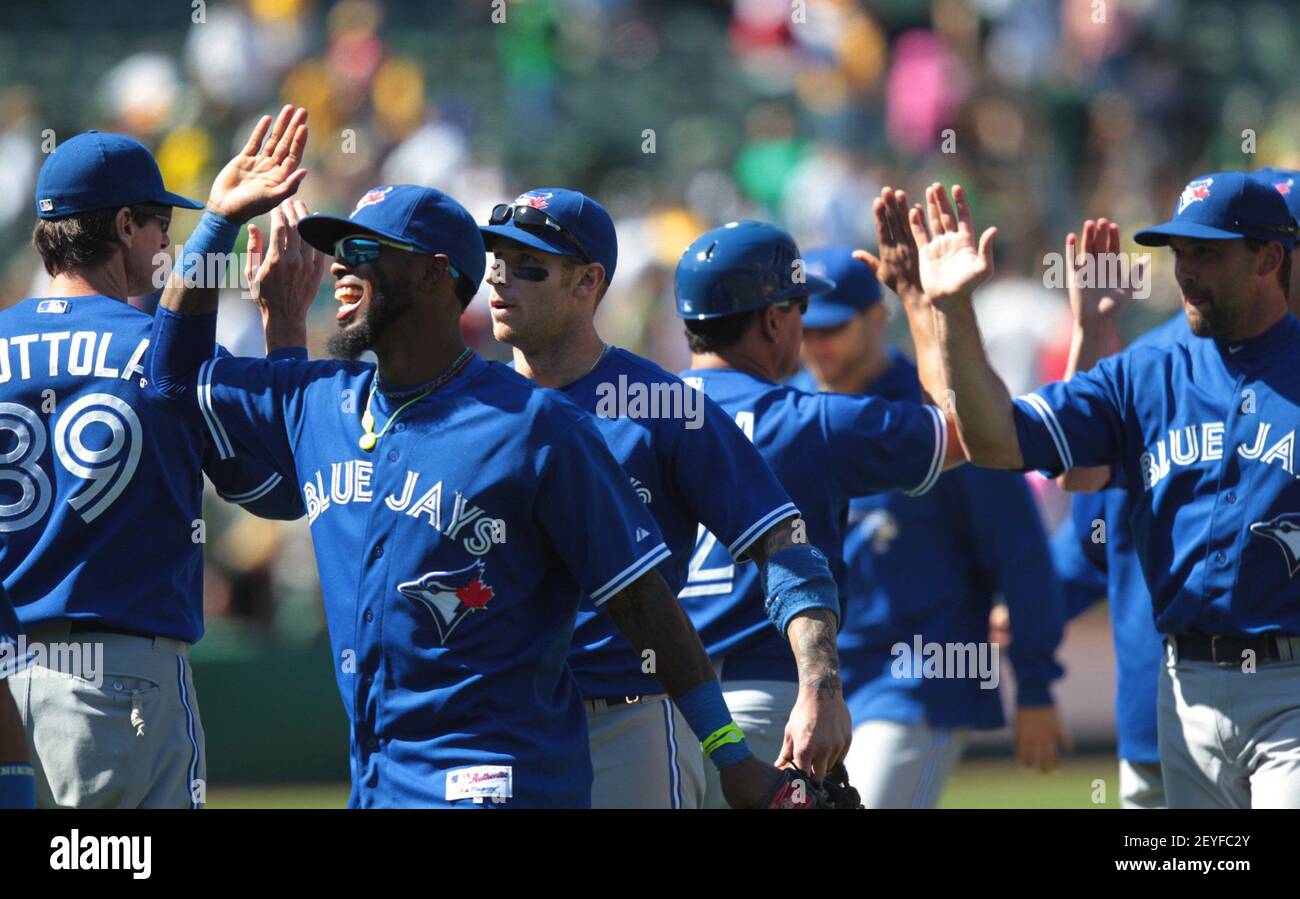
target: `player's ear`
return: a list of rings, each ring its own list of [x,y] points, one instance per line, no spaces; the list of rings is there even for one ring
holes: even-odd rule
[[[115,237],[124,243],[129,243],[137,229],[131,209],[127,207],[123,207],[117,210],[113,221]]]
[[[574,287],[575,294],[583,298],[596,297],[605,280],[605,275],[603,267],[599,262],[584,266],[581,276],[576,280]]]
[[[759,321],[759,325],[763,338],[769,342],[776,342],[780,334],[781,328],[781,314],[778,308],[772,304],[763,308]]]

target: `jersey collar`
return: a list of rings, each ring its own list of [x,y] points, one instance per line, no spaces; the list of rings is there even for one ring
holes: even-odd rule
[[[1293,346],[1300,333],[1300,323],[1293,314],[1288,313],[1278,322],[1260,335],[1243,341],[1231,341],[1215,338],[1214,343],[1225,360],[1233,364],[1251,363],[1265,360],[1281,349]]]

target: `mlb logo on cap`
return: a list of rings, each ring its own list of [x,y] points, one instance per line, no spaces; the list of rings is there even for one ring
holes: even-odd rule
[[[37,181],[36,194],[38,216],[44,219],[58,218],[101,209],[110,209],[145,203],[190,209],[203,209],[202,203],[167,191],[157,164],[149,150],[136,140],[125,135],[88,131],[71,138],[56,147],[43,164]]]

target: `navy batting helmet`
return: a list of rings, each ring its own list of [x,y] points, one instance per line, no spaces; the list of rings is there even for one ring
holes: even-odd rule
[[[773,225],[756,221],[740,221],[710,230],[691,243],[677,264],[674,283],[678,316],[685,319],[704,320],[733,315],[801,297],[834,290],[834,282],[805,271],[796,243],[788,233]]]

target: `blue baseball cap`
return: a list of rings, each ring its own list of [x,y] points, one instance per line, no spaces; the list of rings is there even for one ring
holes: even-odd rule
[[[494,237],[504,237],[543,252],[572,257],[586,258],[603,266],[607,284],[612,280],[617,260],[617,238],[615,226],[607,210],[597,201],[577,191],[560,188],[540,188],[524,192],[511,203],[498,205],[493,211],[492,220],[480,229],[490,250]],[[516,207],[528,207],[544,213],[549,222],[539,226],[519,226],[512,213]],[[508,218],[498,218],[507,208],[511,214]]]
[[[470,213],[453,198],[439,190],[413,185],[387,185],[373,188],[363,195],[347,218],[322,214],[312,214],[299,221],[299,232],[303,240],[332,257],[337,241],[350,236],[376,236],[412,246],[429,254],[444,254],[476,291],[486,272],[486,250],[477,225]]]
[[[202,209],[204,204],[166,190],[159,168],[152,154],[143,144],[128,136],[91,130],[77,135],[56,146],[42,165],[37,181],[35,197],[38,216],[43,219],[56,219],[80,213],[146,203],[190,209]]]
[[[1262,168],[1251,174],[1268,184],[1281,194],[1293,218],[1300,222],[1300,171],[1276,168]]]
[[[1166,246],[1171,236],[1210,240],[1252,238],[1268,241],[1277,241],[1289,250],[1295,247],[1296,223],[1281,194],[1261,179],[1245,172],[1216,172],[1196,178],[1187,184],[1180,195],[1173,218],[1169,222],[1137,232],[1133,237],[1138,244],[1146,246]]]
[[[877,304],[881,298],[881,285],[870,267],[852,257],[853,248],[839,245],[823,247],[805,252],[802,257],[808,273],[833,282],[835,286],[830,292],[810,295],[808,309],[803,316],[803,327],[807,329],[832,328],[843,324],[857,314]]]

